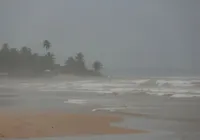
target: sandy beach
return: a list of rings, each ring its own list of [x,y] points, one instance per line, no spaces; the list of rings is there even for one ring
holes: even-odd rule
[[[120,117],[104,115],[105,116],[99,115],[93,115],[89,114],[85,115],[81,114],[69,114],[61,112],[52,111],[52,112],[18,113],[1,113],[0,118],[0,137],[7,138],[25,138],[44,137],[67,136],[71,135],[75,136],[84,135],[88,135],[115,134],[127,134],[142,133],[146,133],[147,131],[138,130],[123,128],[112,126],[109,124],[111,123],[123,121],[124,120]]]
[[[155,78],[148,81],[141,79],[131,80],[113,79],[111,82],[106,79],[86,79],[82,78],[78,79],[52,78],[47,79],[32,79],[0,80],[0,138],[11,140],[20,140],[24,139],[39,140],[43,140],[51,138],[53,140],[92,140],[99,139],[108,140],[112,139],[119,140],[161,140],[181,140],[186,139],[195,140],[199,140],[200,133],[200,114],[199,112],[200,100],[197,96],[190,97],[198,94],[199,89],[196,88],[192,89],[179,82],[177,87],[157,87]],[[185,96],[173,98],[174,95],[179,95],[181,91]],[[170,81],[172,86],[177,86],[177,81]],[[141,83],[144,82],[146,83],[135,86],[135,82]],[[118,95],[113,95],[112,91],[118,92]],[[194,93],[186,92],[188,90],[195,91]],[[172,94],[170,98],[169,92]],[[141,93],[140,89],[144,90]]]

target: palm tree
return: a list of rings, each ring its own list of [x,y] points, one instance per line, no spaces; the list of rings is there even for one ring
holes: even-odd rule
[[[77,53],[76,57],[75,57],[77,61],[82,61],[83,63],[84,59],[84,55],[80,52],[78,53]]]
[[[8,43],[4,43],[2,46],[2,49],[0,51],[0,65],[1,69],[5,72],[8,72],[10,60],[9,58],[10,56],[10,51]]]
[[[54,54],[49,52],[46,54],[47,57],[54,58]]]
[[[102,63],[100,61],[96,61],[93,63],[93,67],[95,72],[99,72],[103,67]]]
[[[44,59],[44,66],[46,66],[46,69],[52,69],[54,64],[55,58],[53,53],[48,52],[45,56]]]
[[[15,48],[11,48],[10,51],[10,58],[9,56],[10,60],[9,64],[10,66],[9,67],[12,71],[17,70],[15,69],[19,67],[20,57],[19,58],[20,55],[17,49]]]
[[[43,43],[43,47],[44,49],[45,47],[46,51],[50,49],[51,48],[51,44],[48,40],[44,40]]]
[[[76,64],[76,71],[83,73],[81,72],[85,72],[86,69],[84,59],[84,55],[80,52],[76,54],[78,55],[75,56]]]

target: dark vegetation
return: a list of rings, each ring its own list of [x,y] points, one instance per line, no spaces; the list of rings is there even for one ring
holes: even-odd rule
[[[48,40],[44,40],[43,43],[43,47],[46,51],[44,55],[40,55],[37,53],[33,53],[30,48],[29,48],[25,46],[18,50],[18,49],[14,48],[10,48],[8,44],[7,43],[3,44],[3,45],[0,51],[0,73],[8,73],[9,76],[40,76],[48,73],[55,74],[62,73],[66,74],[83,75],[99,76],[101,75],[100,71],[103,67],[102,63],[98,61],[95,61],[92,66],[93,66],[93,69],[88,69],[85,65],[84,55],[80,52],[81,53],[77,53],[73,58],[72,56],[67,59],[64,66],[60,66],[60,64],[55,64],[55,55],[51,52],[49,51],[52,46],[50,42]]]

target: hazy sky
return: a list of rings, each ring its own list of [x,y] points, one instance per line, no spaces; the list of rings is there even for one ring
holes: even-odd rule
[[[52,43],[52,47],[51,51],[55,53],[58,63],[62,63],[71,55],[73,55],[77,52],[83,52],[86,56],[88,63],[91,64],[93,60],[101,60],[107,69],[140,67],[182,68],[187,68],[195,66],[200,62],[200,45],[199,41],[200,37],[200,26],[199,17],[200,13],[198,0],[0,0],[0,44],[8,42],[11,47],[18,47],[27,46],[32,48],[32,50],[43,53],[41,41],[47,39]]]

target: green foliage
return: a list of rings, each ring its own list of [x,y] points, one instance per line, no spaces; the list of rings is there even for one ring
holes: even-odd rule
[[[76,54],[78,55],[75,56],[76,61],[79,62],[84,62],[84,55],[80,52]]]
[[[96,61],[93,63],[93,67],[94,71],[99,72],[103,67],[102,63],[98,61]]]
[[[94,71],[93,70],[89,70],[87,67],[86,69],[84,57],[83,53],[79,52],[80,53],[77,53],[75,57],[68,57],[68,58],[65,62],[65,67],[64,71],[65,73],[69,73],[81,75],[93,75],[97,76],[101,75],[100,72],[100,71],[103,67],[102,63],[99,61],[95,61],[93,65]]]
[[[85,63],[84,56],[80,51],[78,54],[77,52],[77,55],[75,57],[75,61],[76,63],[75,62],[76,71],[81,73],[86,71]]]
[[[43,43],[43,48],[46,48],[44,49],[49,50],[51,48],[51,44],[48,40],[44,40]]]
[[[32,53],[31,49],[25,46],[18,50],[18,49],[14,48],[10,48],[8,44],[6,43],[5,42],[0,50],[0,72],[7,73],[10,75],[17,75],[15,76],[22,75],[39,75],[48,71],[48,72],[53,70],[57,72],[56,73],[60,71],[61,72],[74,74],[81,75],[93,75],[97,76],[101,75],[100,72],[103,66],[101,62],[97,61],[94,62],[92,66],[94,70],[92,70],[88,69],[85,65],[85,61],[83,53],[79,52],[73,57],[67,57],[69,58],[65,61],[65,65],[64,67],[59,65],[60,64],[55,64],[55,57],[53,53],[49,52],[48,52],[44,55],[40,55],[37,53]],[[47,50],[51,49],[51,44],[48,40],[44,40],[43,45],[43,47]]]
[[[9,48],[8,44],[6,42],[2,47],[0,51],[0,72],[6,72],[10,74],[8,75],[32,74],[30,75],[41,73],[45,70],[48,69],[50,70],[53,69],[55,59],[54,54],[49,52],[44,56],[40,56],[36,53],[32,53],[31,49],[25,46],[18,50],[15,48]]]
[[[74,67],[75,63],[75,61],[73,57],[67,57],[69,58],[65,61],[65,65],[69,66],[70,67]]]

